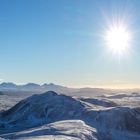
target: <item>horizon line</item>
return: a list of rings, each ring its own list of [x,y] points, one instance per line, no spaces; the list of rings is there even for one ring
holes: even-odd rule
[[[106,85],[103,86],[99,85],[84,85],[78,86],[80,85],[76,86],[71,86],[73,85],[69,86],[71,85],[60,84],[56,84],[52,82],[47,82],[49,83],[45,82],[44,83],[42,82],[43,83],[33,82],[26,82],[20,83],[16,82],[12,82],[2,81],[4,82],[0,82],[0,85],[4,83],[11,84],[9,83],[14,84],[17,86],[21,86],[29,84],[36,84],[40,86],[43,86],[45,84],[49,84],[47,85],[53,84],[59,86],[61,86],[69,88],[91,88],[106,89],[119,89],[117,90],[121,89],[121,90],[125,89],[123,90],[128,89],[140,89],[140,86],[133,86],[135,85],[131,86],[130,87],[130,83],[129,85],[124,85],[123,83],[123,86],[118,84],[119,85],[115,84],[117,85],[114,84],[113,86],[109,85],[104,84]]]

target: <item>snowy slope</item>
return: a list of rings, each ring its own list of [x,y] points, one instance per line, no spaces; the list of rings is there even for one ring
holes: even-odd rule
[[[2,136],[9,139],[17,139],[24,138],[33,139],[37,137],[38,139],[41,136],[43,136],[43,138],[49,138],[47,139],[56,138],[64,138],[68,139],[77,140],[85,139],[96,140],[96,130],[93,128],[86,125],[83,121],[77,120],[68,120],[66,121],[61,121],[53,123],[32,129],[26,130],[24,131],[11,134],[6,135]]]

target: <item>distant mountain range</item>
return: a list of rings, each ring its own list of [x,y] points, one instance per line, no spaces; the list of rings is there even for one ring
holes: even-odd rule
[[[108,89],[104,90],[106,89],[98,88],[70,88],[65,86],[59,85],[58,85],[51,83],[47,84],[47,83],[41,85],[34,83],[29,83],[21,85],[18,85],[14,83],[10,82],[4,82],[0,84],[0,91],[25,91],[40,92],[38,93],[49,91],[54,91],[60,93],[65,93],[65,94],[70,93],[72,93],[70,94],[74,96],[75,94],[81,96],[81,95],[85,95],[85,93],[89,95],[88,96],[92,95],[93,93],[96,94],[107,93],[111,91]]]
[[[46,83],[42,85],[41,85],[34,83],[29,83],[21,85],[18,85],[14,83],[10,82],[4,82],[0,84],[0,90],[17,90],[32,91],[48,91],[52,90],[60,92],[63,91],[63,92],[67,91],[65,92],[72,90],[72,88],[68,88],[64,86],[56,85],[52,83],[48,84]]]

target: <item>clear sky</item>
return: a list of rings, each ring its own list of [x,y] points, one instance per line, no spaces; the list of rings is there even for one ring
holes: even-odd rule
[[[1,81],[11,81],[17,83],[35,82],[38,83],[52,82],[58,84],[77,87],[81,86],[106,87],[139,87],[140,83],[140,6],[140,0],[0,0],[0,77]],[[112,21],[115,16],[120,19],[123,19],[126,25],[133,34],[133,38],[130,45],[132,49],[126,54],[118,59],[118,56],[108,51],[105,41],[102,37],[104,34],[104,30]]]

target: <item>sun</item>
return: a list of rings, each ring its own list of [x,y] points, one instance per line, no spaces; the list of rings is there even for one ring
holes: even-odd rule
[[[122,55],[120,54],[126,53],[129,49],[131,40],[131,36],[130,32],[125,26],[120,24],[121,25],[117,25],[117,24],[113,26],[111,26],[106,30],[105,37],[106,46],[107,46],[109,50],[115,54]]]

